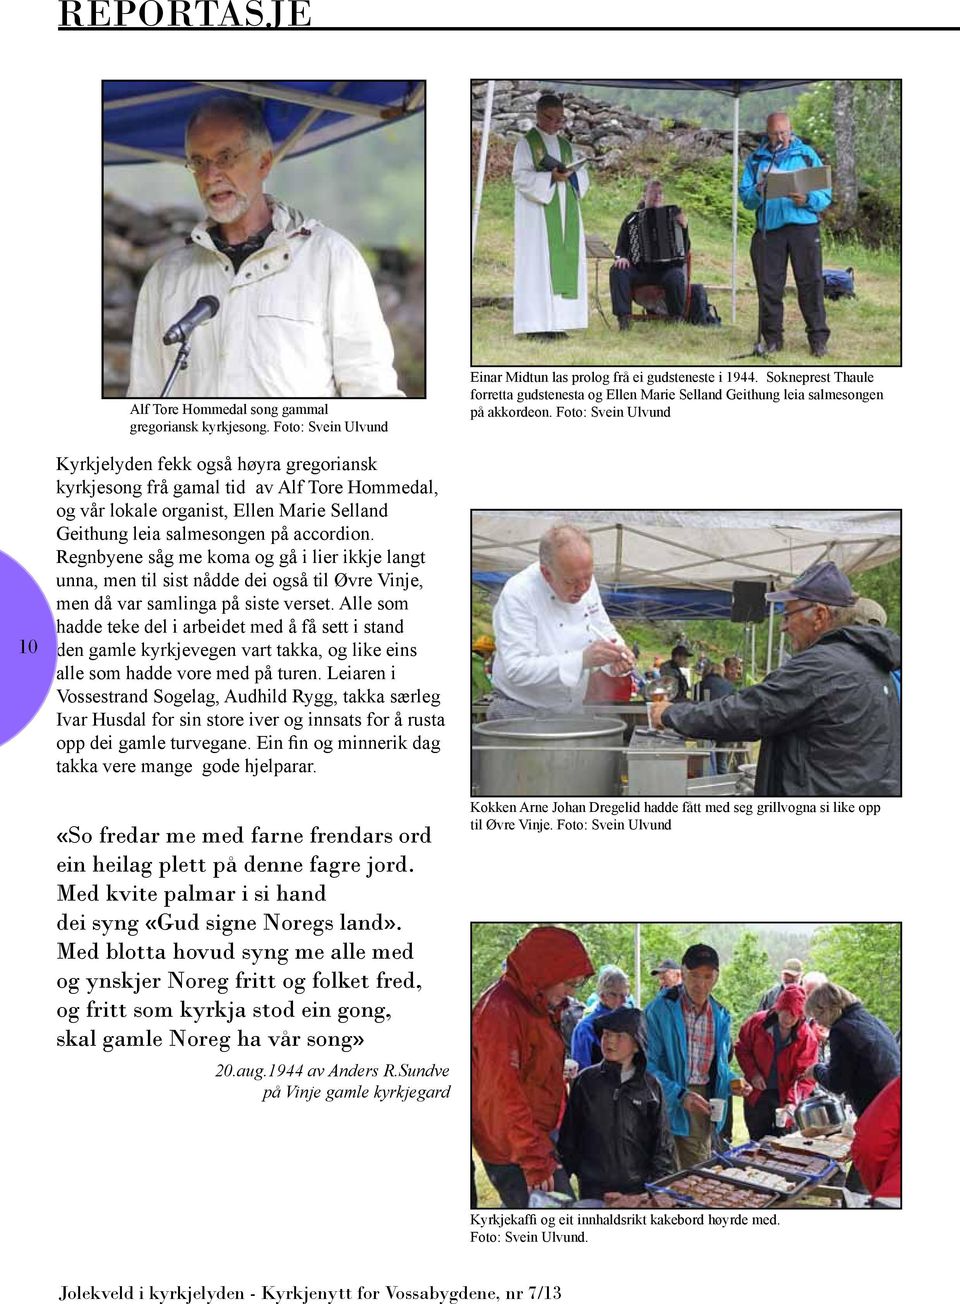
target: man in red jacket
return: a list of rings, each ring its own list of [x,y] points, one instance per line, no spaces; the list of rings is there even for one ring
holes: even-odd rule
[[[804,1017],[805,992],[798,983],[785,987],[777,998],[771,1011],[759,1011],[747,1019],[742,1026],[734,1049],[737,1059],[753,1090],[744,1102],[744,1116],[751,1140],[757,1140],[768,1135],[781,1135],[784,1130],[775,1126],[776,1109],[798,1102],[810,1093],[813,1084],[800,1077],[817,1060],[818,1040]]]
[[[568,998],[595,969],[575,932],[553,926],[532,928],[508,954],[504,976],[482,994],[472,1015],[472,1142],[506,1208],[526,1208],[531,1189],[572,1193],[568,1179],[555,1154],[556,1134],[565,1105],[564,1044],[559,1022]]]

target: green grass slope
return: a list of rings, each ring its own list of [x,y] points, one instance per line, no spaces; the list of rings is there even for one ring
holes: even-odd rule
[[[613,330],[607,328],[596,307],[597,263],[588,259],[590,314],[588,330],[548,344],[513,337],[511,307],[489,306],[473,308],[473,364],[542,367],[548,365],[685,365],[701,367],[731,362],[735,355],[750,353],[756,336],[757,304],[748,250],[755,218],[741,208],[736,326],[731,323],[731,297],[728,291],[708,291],[724,322],[720,329],[638,322],[630,333],[619,333],[610,312],[607,261],[599,264],[599,299]],[[834,244],[824,229],[824,266],[855,268],[857,299],[827,303],[831,332],[830,363],[856,367],[900,364],[900,262],[898,252]],[[661,167],[668,202],[680,203],[688,213],[693,251],[693,280],[709,285],[730,285],[729,165],[724,159],[675,172]],[[507,179],[489,181],[484,190],[472,284],[473,297],[512,297],[513,259],[513,187]],[[584,230],[614,246],[623,217],[636,205],[643,179],[623,176],[593,178],[583,204]],[[786,366],[812,364],[790,273],[785,304],[785,350],[767,365]]]

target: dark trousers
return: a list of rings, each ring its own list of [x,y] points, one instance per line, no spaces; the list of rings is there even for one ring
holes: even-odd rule
[[[765,233],[755,232],[751,244],[751,257],[760,300],[760,330],[766,344],[783,344],[783,298],[788,257],[792,267],[801,311],[810,343],[825,343],[829,337],[825,308],[819,223],[802,224],[791,223]]]
[[[744,1117],[751,1140],[756,1141],[768,1135],[778,1136],[783,1135],[783,1129],[776,1126],[775,1119],[776,1111],[779,1107],[779,1091],[775,1089],[767,1089],[758,1095],[754,1091],[750,1098],[751,1103],[744,1106]]]
[[[490,1180],[500,1196],[503,1206],[509,1209],[526,1209],[528,1205],[528,1188],[522,1168],[518,1165],[503,1165],[491,1164],[484,1161],[484,1167]],[[563,1168],[559,1167],[554,1172],[554,1190],[569,1196],[574,1195],[568,1176]]]
[[[632,288],[639,285],[658,286],[663,287],[668,315],[673,318],[682,318],[685,309],[686,285],[685,268],[681,265],[666,265],[659,268],[649,264],[641,267],[630,267],[623,269],[610,266],[610,289],[613,314],[618,317],[632,315]]]

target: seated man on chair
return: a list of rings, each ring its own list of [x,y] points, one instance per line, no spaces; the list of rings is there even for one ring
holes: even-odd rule
[[[662,208],[664,203],[662,182],[655,178],[647,183],[643,201],[622,223],[615,251],[616,257],[610,269],[610,287],[613,313],[617,317],[621,330],[629,330],[632,324],[632,292],[635,286],[660,286],[664,290],[668,318],[674,321],[683,319],[686,297],[686,261],[690,246],[686,216],[681,208],[676,211],[676,220],[682,231],[683,251],[676,250],[676,256],[666,260],[652,261],[648,259],[641,228],[646,210]]]

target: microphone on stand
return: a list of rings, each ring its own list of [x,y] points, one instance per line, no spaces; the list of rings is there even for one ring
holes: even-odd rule
[[[220,308],[220,300],[211,294],[200,297],[191,309],[168,329],[163,338],[164,345],[184,344],[197,327],[216,316]]]
[[[220,308],[220,300],[211,294],[200,297],[191,309],[168,329],[163,338],[164,345],[179,344],[178,353],[160,395],[161,399],[168,398],[180,371],[186,370],[190,351],[190,338],[194,330],[200,325],[216,316]]]

